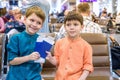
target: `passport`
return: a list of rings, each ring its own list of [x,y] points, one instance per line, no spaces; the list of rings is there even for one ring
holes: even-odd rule
[[[45,37],[40,36],[36,39],[38,40],[36,41],[34,50],[35,52],[39,52],[40,56],[41,56],[40,59],[39,59],[34,62],[38,62],[43,63],[45,62],[45,59],[47,55],[46,51],[50,51],[54,43],[54,39],[53,38],[49,36]],[[42,60],[41,61],[41,59],[42,59]]]

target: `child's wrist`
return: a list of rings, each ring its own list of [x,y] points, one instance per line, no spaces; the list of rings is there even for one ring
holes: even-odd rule
[[[32,59],[28,57],[31,57],[29,56],[30,55],[26,56],[27,61],[30,61]]]

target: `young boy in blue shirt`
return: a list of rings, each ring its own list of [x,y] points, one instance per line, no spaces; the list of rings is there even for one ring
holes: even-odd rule
[[[25,21],[26,30],[19,34],[13,35],[10,39],[10,41],[7,46],[8,55],[8,59],[10,67],[9,70],[6,80],[42,80],[40,73],[41,71],[41,64],[39,63],[35,63],[34,60],[38,60],[40,57],[39,53],[38,52],[34,52],[35,44],[36,40],[38,36],[38,34],[36,34],[42,27],[43,23],[45,19],[45,14],[41,8],[37,6],[33,6],[29,8],[28,8],[25,15],[25,19],[24,23]]]

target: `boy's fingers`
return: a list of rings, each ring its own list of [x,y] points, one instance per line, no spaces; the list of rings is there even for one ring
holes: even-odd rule
[[[45,52],[49,55],[51,53],[48,51]]]

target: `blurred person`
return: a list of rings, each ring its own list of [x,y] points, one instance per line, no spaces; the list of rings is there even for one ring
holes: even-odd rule
[[[8,36],[8,38],[14,34],[21,32],[25,30],[25,26],[23,22],[21,21],[21,17],[22,15],[20,9],[17,9],[13,10],[14,15],[13,13],[13,15],[14,19],[6,23],[5,26],[6,27],[5,32]]]
[[[64,16],[58,17],[57,23],[63,23],[64,22],[64,18],[68,13],[70,10],[66,9],[63,14],[65,15],[62,15]]]
[[[118,13],[118,15],[116,16],[115,23],[116,21],[116,26],[120,26],[120,13]]]
[[[93,22],[98,23],[98,21],[96,17],[94,16],[96,15],[91,15],[92,19]]]
[[[110,32],[110,28],[112,30],[113,29],[114,31],[115,27],[115,20],[112,16],[112,13],[108,13],[107,19],[108,19],[107,27],[107,31]]]
[[[107,18],[110,19],[114,19],[112,17],[112,13],[108,13]]]
[[[10,42],[9,40],[7,47],[8,55],[9,68],[9,72],[8,72],[6,80],[42,80],[40,73],[42,68],[41,65],[43,63],[35,63],[34,60],[38,60],[40,58],[40,54],[38,52],[34,52],[35,44],[38,36],[37,32],[42,28],[43,23],[45,19],[45,14],[41,8],[37,6],[31,6],[33,7],[29,7],[26,12],[25,17],[25,22],[26,30],[24,32],[14,35],[10,38]]]
[[[107,12],[102,12],[100,18],[101,19],[107,19]]]
[[[12,11],[10,9],[7,13],[6,7],[0,10],[2,10],[1,16],[2,14],[1,18],[2,18],[5,24],[6,22],[10,21],[11,18],[12,17],[7,15],[10,14],[12,15]]]
[[[87,76],[93,71],[92,54],[92,47],[84,40],[80,37],[80,33],[79,33],[83,28],[83,17],[78,13],[72,11],[71,13],[70,11],[66,17],[65,15],[64,26],[67,33],[67,36],[66,34],[65,38],[60,39],[56,42],[54,50],[54,56],[51,55],[51,53],[46,51],[47,55],[47,59],[54,65],[57,67],[56,75],[55,76],[55,80],[86,80]]]
[[[90,11],[90,5],[87,3],[83,2],[83,3],[78,4],[77,11],[83,16],[84,20],[84,27],[82,31],[80,32],[85,33],[102,33],[101,27],[96,23],[92,21]]]
[[[45,27],[41,27],[43,28],[38,32],[48,33],[49,32],[49,28],[48,24],[49,20],[47,19],[49,19],[49,15],[50,5],[48,1],[47,0],[41,1],[43,0],[26,0],[26,4],[25,2],[24,5],[21,10],[22,10],[23,13],[25,13],[26,9],[32,6],[40,6],[38,7],[42,8],[43,12],[44,11],[46,18],[43,25]]]
[[[63,24],[59,30],[59,32],[55,32],[52,34],[55,34],[55,41],[61,38],[63,38],[66,34],[65,27],[64,29],[64,24]],[[65,10],[64,15],[64,17],[70,12],[70,10]],[[62,23],[64,23],[64,18],[63,19]]]
[[[118,13],[118,15],[116,17],[115,21],[117,29],[117,32],[120,32],[120,13]]]
[[[5,29],[5,24],[2,18],[0,16],[0,33],[4,33]]]
[[[83,28],[80,32],[81,33],[102,33],[102,30],[100,26],[96,23],[92,21],[90,11],[90,5],[89,4],[84,2],[85,3],[82,3],[78,4],[77,8],[77,12],[79,12],[83,17],[83,23],[84,27]],[[66,30],[65,32],[64,26],[62,26],[59,31],[60,32],[56,33],[56,36],[55,41],[65,36],[66,34]]]
[[[13,17],[14,11],[13,10],[9,10],[6,14],[3,14],[5,15],[1,17],[3,18],[5,24],[8,22],[12,22],[10,21],[14,20],[14,15]]]
[[[100,8],[99,19],[101,17],[102,13],[106,13],[107,15],[107,8],[104,7],[102,11]]]

